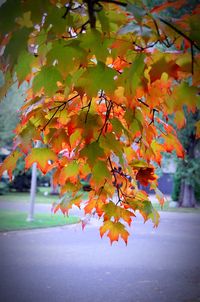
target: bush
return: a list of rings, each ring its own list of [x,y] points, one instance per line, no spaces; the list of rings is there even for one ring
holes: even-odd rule
[[[29,173],[20,173],[16,175],[14,179],[10,184],[10,186],[9,186],[11,190],[13,189],[17,191],[18,192],[28,192],[30,190],[31,182],[31,174]]]
[[[178,201],[181,187],[181,180],[179,176],[178,178],[176,174],[174,174],[173,185],[173,190],[171,198],[172,196],[172,200],[177,201]]]
[[[3,180],[1,181],[0,182],[0,195],[4,195],[5,194],[9,191],[9,187],[7,182]]]

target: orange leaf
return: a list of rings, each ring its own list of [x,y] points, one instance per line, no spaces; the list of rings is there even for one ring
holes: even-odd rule
[[[17,150],[16,150],[12,152],[4,161],[0,166],[0,178],[5,170],[6,172],[7,170],[10,180],[12,179],[12,172],[15,168],[18,160],[22,155],[22,153]]]
[[[85,214],[90,214],[92,211],[96,206],[97,201],[98,200],[92,199],[87,202],[85,207],[84,208]]]
[[[104,222],[103,226],[100,227],[100,234],[101,238],[107,231],[107,237],[111,238],[110,239],[111,245],[114,241],[118,241],[120,235],[126,244],[127,244],[129,234],[125,227],[122,223],[118,222],[113,222],[109,220],[108,220]]]

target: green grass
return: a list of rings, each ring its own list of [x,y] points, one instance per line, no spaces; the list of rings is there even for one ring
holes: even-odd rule
[[[177,212],[184,213],[182,212],[187,213],[200,213],[200,207],[198,206],[195,208],[182,208],[177,207],[175,208],[169,207],[169,202],[167,201],[163,204],[165,205],[161,208],[160,204],[156,203],[153,203],[153,207],[157,210],[160,211]]]
[[[27,214],[22,212],[1,211],[0,214],[0,231],[22,230],[25,229],[43,228],[73,224],[80,222],[80,218],[72,216],[66,217],[62,215],[40,214],[36,214],[35,216],[35,220],[32,222],[28,222],[26,221],[27,217]]]
[[[40,187],[42,188],[39,188],[37,193],[35,202],[38,203],[42,203],[51,204],[54,202],[59,200],[59,195],[50,195],[50,188]],[[9,192],[4,195],[0,195],[0,201],[4,201],[13,202],[11,201],[18,202],[29,202],[30,200],[30,193],[28,192]],[[86,199],[88,195],[88,193],[86,192],[80,192],[83,193],[83,199]],[[44,196],[45,192],[49,193],[47,194],[49,195]]]

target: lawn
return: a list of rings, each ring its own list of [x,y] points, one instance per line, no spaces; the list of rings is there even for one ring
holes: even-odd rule
[[[28,222],[26,221],[27,215],[27,213],[22,212],[6,211],[2,210],[4,211],[0,211],[0,231],[20,230],[25,229],[44,228],[49,227],[60,226],[78,223],[80,222],[80,218],[74,216],[70,216],[68,217],[62,215],[40,214],[35,214],[35,220],[32,222]]]
[[[35,203],[42,203],[51,204],[59,200],[59,195],[50,195],[50,188],[40,187],[36,195]],[[29,202],[30,200],[30,193],[28,192],[9,192],[4,195],[0,195],[0,201],[4,201],[13,202],[11,201],[18,202]],[[86,199],[88,195],[88,193],[86,192],[80,192],[83,193],[83,199]]]
[[[178,212],[182,213],[180,212],[191,213],[200,213],[200,208],[198,203],[197,206],[198,207],[192,208],[186,208],[176,207],[174,208],[169,206],[170,203],[167,201],[166,201],[163,206],[162,208],[159,203],[153,203],[153,207],[158,211],[176,212]]]

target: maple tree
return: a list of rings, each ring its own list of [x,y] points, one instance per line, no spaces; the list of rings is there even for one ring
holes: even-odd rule
[[[3,97],[16,80],[20,86],[24,81],[29,83],[24,103],[21,109],[21,119],[15,130],[16,135],[12,152],[0,167],[0,174],[7,170],[10,177],[18,159],[24,155],[27,170],[35,162],[44,174],[53,169],[53,183],[60,186],[61,202],[54,207],[54,212],[60,209],[65,215],[72,206],[83,206],[85,213],[91,215],[95,212],[103,220],[99,235],[106,233],[112,243],[121,237],[127,244],[128,234],[127,230],[138,210],[145,220],[151,219],[156,227],[159,222],[159,215],[152,205],[146,192],[138,188],[139,183],[145,186],[150,185],[162,205],[165,198],[157,188],[157,177],[155,173],[154,163],[161,164],[162,152],[176,152],[178,157],[184,157],[184,150],[177,137],[176,132],[168,123],[168,115],[174,113],[177,128],[184,127],[185,119],[183,112],[183,105],[187,106],[189,112],[195,112],[199,105],[199,52],[200,48],[199,19],[200,5],[194,7],[190,14],[183,14],[178,19],[168,20],[163,12],[170,7],[178,10],[186,4],[184,0],[167,2],[151,7],[141,0],[118,1],[112,0],[31,0],[27,1],[17,0],[8,0],[0,7],[1,49],[1,69],[4,75],[4,85],[0,88]],[[83,201],[81,192],[81,179],[86,178],[91,173],[88,201]],[[42,146],[34,149],[35,141],[41,141]],[[67,198],[69,190],[73,194],[71,199]],[[200,135],[198,125],[196,135]],[[113,201],[114,193],[118,197]]]

